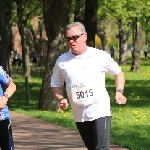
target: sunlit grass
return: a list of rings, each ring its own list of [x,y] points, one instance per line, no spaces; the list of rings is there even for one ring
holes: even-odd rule
[[[126,105],[120,105],[116,104],[115,99],[115,86],[114,77],[106,74],[106,87],[110,95],[111,99],[112,113],[111,136],[111,142],[130,149],[131,150],[148,150],[150,141],[150,114],[149,116],[150,108],[150,79],[150,60],[144,61],[146,60],[141,60],[140,73],[130,72],[131,62],[124,66],[121,66],[125,74],[126,83],[125,88],[125,93],[124,93],[128,100]],[[17,90],[13,97],[9,100],[9,108],[14,111],[34,117],[47,121],[61,125],[73,130],[77,130],[72,116],[72,111],[70,107],[65,111],[42,111],[37,109],[40,90],[42,81],[40,75],[33,75],[30,80],[30,85],[31,99],[30,104],[27,105],[25,102],[25,91],[24,80],[22,76],[17,77],[13,77],[13,79],[17,85]]]

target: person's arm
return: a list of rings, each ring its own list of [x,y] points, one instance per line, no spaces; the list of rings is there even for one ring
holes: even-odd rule
[[[118,74],[116,75],[115,76],[116,90],[119,89],[125,90],[124,89],[125,82],[124,73],[122,71]]]
[[[57,100],[64,98],[63,97],[63,92],[61,87],[52,87],[52,89],[53,93]]]
[[[125,104],[127,99],[125,99],[127,98],[123,95],[125,82],[124,73],[121,71],[119,74],[115,75],[116,90],[116,94],[115,99],[116,97],[116,102],[119,104]]]
[[[16,90],[16,86],[11,80],[11,83],[10,81],[6,87],[6,89],[3,96],[1,97],[0,98],[0,109],[3,109],[7,104],[8,99],[13,95]]]
[[[68,105],[68,102],[66,98],[64,98],[62,88],[60,87],[52,87],[52,90],[54,95],[58,101],[59,107],[63,110],[67,109]]]
[[[16,86],[12,80],[11,82],[8,83],[10,84],[8,84],[4,93],[5,94],[9,95],[8,96],[9,99],[12,95],[13,95],[16,90]]]

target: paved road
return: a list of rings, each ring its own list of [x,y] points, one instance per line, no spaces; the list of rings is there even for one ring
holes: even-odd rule
[[[12,122],[13,135],[15,146],[15,150],[87,150],[82,141],[80,136],[78,132],[69,130],[68,129],[61,126],[37,119],[24,115],[13,112],[11,112]],[[119,147],[119,146],[111,144],[110,149],[111,150],[127,150],[127,149]]]

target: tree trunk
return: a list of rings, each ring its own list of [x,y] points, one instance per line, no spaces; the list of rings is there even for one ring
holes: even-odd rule
[[[127,31],[122,31],[122,36],[121,34],[122,38],[121,43],[121,48],[122,52],[121,50],[121,56],[118,58],[122,58],[118,60],[121,61],[119,63],[123,64],[127,64],[127,57],[128,43],[127,43],[129,36],[129,32]]]
[[[24,17],[23,10],[24,10],[23,3],[22,1],[17,2],[17,9],[18,19],[19,17],[18,22],[19,32],[21,36],[22,53],[22,57],[23,65],[25,80],[26,94],[26,103],[29,103],[30,99],[29,81],[30,77],[30,68],[29,53],[29,41],[32,41],[29,39],[30,35],[29,37],[29,32],[27,28],[26,27],[26,22],[27,22],[25,18],[27,17],[25,15]]]
[[[98,4],[98,0],[86,0],[85,11],[84,19],[84,23],[88,36],[87,35],[88,39],[87,37],[87,43],[89,46],[93,46],[94,48],[95,44],[95,35],[97,31],[97,14]]]
[[[38,63],[41,67],[42,66],[43,69],[44,63],[44,59],[42,45],[42,21],[37,22],[39,23],[39,29],[40,37],[38,41],[39,45],[39,59]]]
[[[30,31],[32,35],[32,41],[34,45],[33,47],[35,47],[30,50],[31,53],[31,50],[35,49],[33,50],[36,52],[38,59],[38,65],[40,61],[39,58],[40,58],[39,55],[40,57],[41,46],[39,42],[41,40],[38,40],[38,39],[35,32],[31,27],[30,30]],[[40,36],[40,38],[41,38],[41,37]]]
[[[66,41],[65,40],[65,29],[66,25],[69,21],[69,16],[68,18],[70,3],[72,2],[69,0],[59,0],[59,4],[56,0],[44,0],[43,3],[44,18],[46,31],[48,38],[48,51],[46,60],[45,69],[43,76],[41,92],[40,93],[39,104],[38,108],[43,110],[47,110],[51,109],[52,110],[56,110],[58,107],[57,102],[55,99],[50,86],[50,76],[51,78],[53,68],[56,61],[56,60],[61,53],[68,50]]]
[[[134,57],[132,61],[131,71],[138,72],[140,71],[140,51],[142,48],[142,39],[141,41],[142,37],[142,26],[140,25],[136,25],[135,40],[135,44]]]
[[[0,25],[0,29],[1,39],[0,43],[1,41],[0,54],[1,52],[0,57],[0,65],[3,66],[4,70],[6,70],[8,72],[9,53],[8,40],[8,30],[6,24],[7,26],[6,22],[7,18],[6,20],[6,2],[8,1],[2,0],[0,2],[0,19],[1,17]],[[11,4],[11,1],[9,6],[8,4],[8,8]]]
[[[128,46],[127,42],[129,37],[129,31],[124,30],[124,25],[122,21],[120,20],[118,20],[119,35],[119,64],[127,64],[127,54]]]
[[[148,45],[148,31],[145,31],[145,44]]]
[[[122,47],[122,42],[123,38],[122,33],[123,33],[122,28],[122,21],[120,20],[118,20],[118,24],[119,36],[119,46],[118,44],[119,48],[119,53],[118,57],[119,61],[119,65],[121,63],[123,50]]]
[[[12,61],[12,57],[11,53],[13,48],[12,37],[12,1],[10,0],[5,0],[5,5],[6,15],[5,13],[6,21],[6,27],[7,37],[8,49],[8,53],[7,54],[8,56],[7,65],[8,63],[7,67],[8,73],[11,77],[11,71]]]
[[[80,1],[82,0],[76,0],[76,7],[74,21],[75,21],[79,22],[84,23],[84,19],[85,5],[85,0]]]
[[[30,68],[29,53],[29,46],[26,46],[26,48],[24,48],[25,54],[25,58],[24,58],[26,63],[25,64],[25,70],[24,68],[25,72],[24,70],[25,74],[25,80],[26,94],[26,103],[28,104],[30,101],[30,90],[29,86],[30,74]]]

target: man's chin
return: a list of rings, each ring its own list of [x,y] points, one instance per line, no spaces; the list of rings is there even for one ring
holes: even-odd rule
[[[76,50],[72,50],[72,52],[73,54],[77,54],[79,52]]]
[[[77,54],[78,56],[77,52],[73,52],[72,50],[72,54],[76,56]]]

